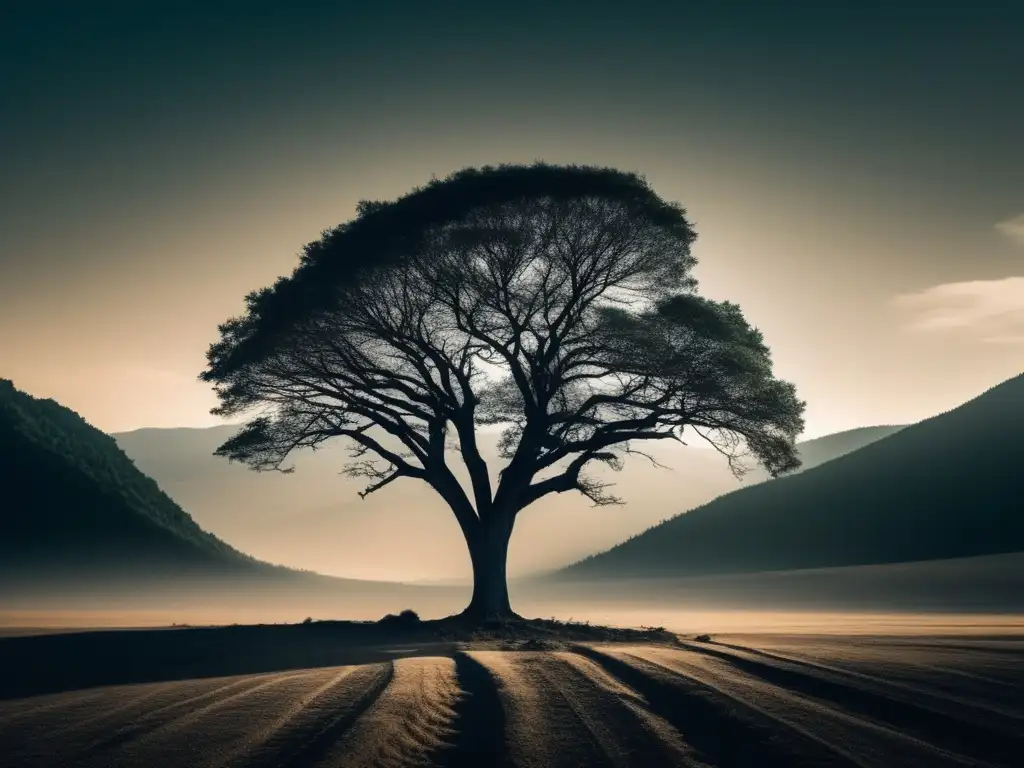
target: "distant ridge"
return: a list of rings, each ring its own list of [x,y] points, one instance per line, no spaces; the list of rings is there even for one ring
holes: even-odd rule
[[[872,443],[896,433],[903,429],[905,425],[881,425],[855,428],[823,436],[798,443],[798,449],[802,464],[799,471],[805,471],[852,452]]]
[[[246,556],[200,528],[156,483],[137,469],[113,438],[94,428],[73,411],[52,400],[36,398],[16,389],[11,380],[0,380],[0,571],[72,571],[84,568],[113,572],[132,567],[151,571],[168,568],[231,571],[283,571]]]
[[[898,430],[881,439],[800,473],[738,490],[663,523],[603,553],[583,560],[559,573],[568,578],[689,575],[913,561],[1024,551],[1024,375],[1020,375],[941,415]]]
[[[362,480],[339,474],[350,457],[344,443],[332,441],[315,453],[308,449],[297,450],[288,461],[297,467],[295,474],[258,473],[214,455],[215,449],[238,431],[238,425],[201,428],[147,428],[111,435],[139,468],[153,479],[206,529],[260,558],[328,573],[343,563],[355,573],[394,568],[405,580],[450,581],[470,578],[465,546],[456,527],[436,523],[451,517],[442,500],[413,483],[396,483],[385,491],[361,500]],[[699,506],[722,494],[768,479],[767,473],[754,469],[740,483],[730,472],[724,459],[711,448],[656,445],[644,448],[671,471],[637,458],[627,461],[622,473],[604,473],[628,507],[595,511],[583,496],[550,497],[516,524],[519,547],[513,546],[508,565],[515,577],[556,570],[587,555],[608,548],[685,509]],[[898,426],[868,426],[797,444],[804,467],[810,467],[898,431]],[[494,471],[504,465],[498,451],[499,429],[480,434],[479,448]],[[367,546],[368,542],[395,541],[396,531],[399,539],[421,543],[417,548]],[[453,456],[452,465],[458,476],[461,461]]]

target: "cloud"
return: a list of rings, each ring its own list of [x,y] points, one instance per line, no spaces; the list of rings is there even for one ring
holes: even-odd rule
[[[1014,217],[998,223],[994,226],[998,231],[1020,244],[1024,245],[1024,212]]]
[[[1001,279],[959,282],[936,285],[921,291],[896,296],[894,304],[912,314],[911,329],[923,332],[957,332],[969,334],[987,343],[1024,345],[1024,277],[1009,277]]]

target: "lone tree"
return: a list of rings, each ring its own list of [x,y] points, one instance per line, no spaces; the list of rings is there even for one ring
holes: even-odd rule
[[[726,454],[735,472],[741,472],[740,456],[752,454],[773,476],[799,466],[793,445],[802,428],[802,406],[791,384],[775,379],[761,333],[746,323],[736,305],[697,297],[690,246],[696,236],[681,206],[663,201],[640,176],[612,169],[540,164],[465,169],[390,202],[361,202],[355,219],[325,232],[306,246],[294,274],[248,296],[246,314],[223,324],[200,379],[215,385],[219,415],[250,414],[251,420],[216,452],[258,470],[291,471],[282,464],[292,451],[342,437],[351,441],[353,459],[345,471],[368,479],[363,497],[403,477],[426,483],[448,503],[467,541],[474,577],[473,597],[464,615],[477,619],[512,615],[506,581],[507,548],[518,513],[548,494],[579,491],[597,505],[620,503],[585,469],[595,461],[617,468],[641,441],[680,439],[687,428]],[[479,450],[476,429],[482,425],[503,425],[499,449],[505,466],[493,476]],[[451,463],[461,461],[468,482],[460,483]]]

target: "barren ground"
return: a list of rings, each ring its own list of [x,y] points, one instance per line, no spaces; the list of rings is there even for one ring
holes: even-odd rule
[[[324,665],[337,659],[322,655],[315,665],[255,673],[185,678],[148,663],[143,644],[136,658],[117,645],[118,659],[102,661],[130,677],[164,677],[160,681],[110,685],[77,684],[69,690],[31,695],[8,688],[0,706],[0,765],[7,766],[425,766],[875,766],[1018,765],[1024,747],[1024,637],[1019,635],[831,636],[761,635],[716,636],[713,642],[627,642],[523,641],[432,642],[349,652],[354,663]],[[81,661],[102,667],[96,656]]]

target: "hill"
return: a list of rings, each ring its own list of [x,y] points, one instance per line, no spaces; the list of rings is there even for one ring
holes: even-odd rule
[[[76,413],[51,400],[38,399],[16,389],[10,380],[0,380],[0,480],[4,501],[0,518],[0,569],[6,572],[72,570],[85,566],[110,572],[137,565],[151,571],[162,566],[252,570],[271,568],[231,548],[199,526],[122,452],[114,439],[91,426]]]
[[[798,443],[798,450],[802,464],[799,471],[803,472],[861,448],[904,429],[902,425],[896,426],[886,425],[856,428]],[[769,479],[766,473],[762,470],[759,476]]]
[[[566,578],[690,575],[911,561],[1024,551],[1024,516],[1019,499],[1024,498],[1024,375],[1008,380],[958,408],[903,429],[852,452],[797,474],[736,491],[667,521],[602,554],[584,560],[561,572]]]
[[[272,565],[243,554],[202,528],[122,451],[114,439],[89,425],[81,416],[51,400],[35,398],[16,389],[9,380],[0,380],[0,594],[0,625],[46,626],[135,625],[169,621],[178,615],[206,621],[287,619],[297,621],[308,615],[342,615],[367,620],[414,605],[428,613],[443,615],[463,607],[466,589],[447,589],[333,578]]]
[[[207,428],[145,429],[113,435],[122,449],[206,529],[261,559],[345,577],[440,581],[467,578],[471,570],[461,532],[443,502],[417,481],[401,481],[362,500],[358,495],[364,482],[339,474],[349,457],[345,446],[334,442],[317,451],[297,451],[294,474],[259,473],[211,454],[238,429],[234,425]],[[628,461],[621,473],[605,472],[627,506],[595,509],[584,497],[564,494],[547,498],[518,519],[509,560],[510,573],[517,575],[557,568],[622,541],[677,513],[680,508],[695,507],[741,486],[717,452],[673,444],[645,446],[668,470],[636,457]],[[799,445],[804,464],[810,467],[892,433],[900,427],[870,427],[832,435]],[[502,466],[497,447],[498,432],[481,431],[480,448],[493,471]],[[755,469],[741,483],[746,486],[767,478]]]

